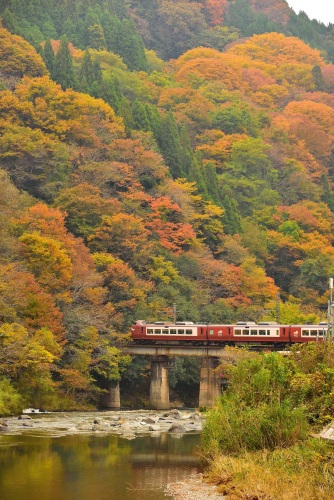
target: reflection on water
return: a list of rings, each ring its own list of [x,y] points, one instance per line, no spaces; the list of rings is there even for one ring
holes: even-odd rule
[[[199,468],[199,460],[196,453],[200,437],[196,435],[185,435],[180,437],[163,434],[159,437],[143,436],[130,441],[120,437],[111,435],[97,436],[76,435],[60,437],[38,437],[26,435],[0,435],[0,500],[131,500],[158,500],[166,498],[163,492],[166,483],[181,480]]]

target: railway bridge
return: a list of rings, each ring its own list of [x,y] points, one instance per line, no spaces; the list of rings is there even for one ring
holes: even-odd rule
[[[216,399],[221,393],[221,380],[218,373],[215,370],[219,363],[219,359],[225,355],[224,347],[192,346],[183,347],[170,345],[166,346],[148,345],[136,345],[130,344],[121,349],[124,354],[150,356],[151,360],[150,407],[157,409],[170,409],[168,374],[168,363],[169,357],[174,357],[178,356],[187,357],[187,356],[200,358],[201,362],[199,398],[199,407],[211,407]],[[119,382],[114,382],[109,389],[103,402],[104,406],[108,408],[119,408],[121,407]]]

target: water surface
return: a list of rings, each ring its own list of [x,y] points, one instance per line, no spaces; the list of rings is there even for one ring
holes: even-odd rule
[[[163,491],[167,483],[181,480],[199,470],[199,459],[197,453],[200,437],[196,434],[186,434],[181,437],[169,434],[163,434],[155,437],[147,435],[130,440],[114,435],[69,435],[58,437],[36,435],[27,433],[19,435],[0,434],[0,500],[146,500],[159,500],[168,498]]]

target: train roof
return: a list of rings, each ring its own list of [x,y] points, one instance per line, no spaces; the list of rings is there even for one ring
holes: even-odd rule
[[[320,327],[327,328],[328,326],[327,322],[321,322],[317,324],[283,324],[275,322],[267,321],[269,322],[258,322],[258,323],[251,321],[240,321],[233,323],[195,323],[191,321],[179,321],[175,322],[169,321],[165,321],[147,322],[143,320],[137,320],[135,325],[140,325],[154,327],[162,326],[171,327],[173,326],[206,327],[208,326],[213,327],[232,326],[237,327],[237,326],[241,327],[243,326],[248,327],[252,326],[257,327],[266,326],[273,327],[277,326],[282,327],[309,327],[318,328]]]

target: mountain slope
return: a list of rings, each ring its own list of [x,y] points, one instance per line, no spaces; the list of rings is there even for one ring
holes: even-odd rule
[[[259,34],[238,41],[236,30],[218,24],[225,3],[206,2],[209,22],[195,2],[179,2],[182,13],[197,12],[202,33],[235,39],[223,51],[210,47],[193,47],[167,63],[139,44],[134,54],[127,53],[135,66],[111,51],[112,34],[124,29],[127,12],[120,13],[116,3],[107,2],[100,6],[112,11],[116,29],[98,46],[99,27],[89,30],[99,18],[97,6],[91,8],[85,29],[96,46],[88,50],[87,43],[73,45],[64,34],[60,40],[45,40],[39,46],[40,56],[25,40],[1,28],[0,159],[3,180],[0,271],[3,332],[9,354],[15,342],[23,345],[29,339],[31,362],[25,371],[17,349],[16,353],[21,372],[9,374],[21,392],[28,375],[31,398],[41,379],[45,384],[39,400],[57,408],[97,400],[100,390],[119,377],[128,362],[116,348],[134,320],[140,317],[154,320],[172,318],[175,303],[179,319],[196,321],[275,320],[277,292],[281,293],[281,322],[317,321],[326,317],[328,276],[333,275],[333,105],[333,68],[320,52],[294,37],[275,32]],[[161,5],[136,2],[130,12],[138,24]],[[37,341],[44,363],[34,372],[33,344]],[[76,34],[81,36],[80,2],[69,20],[78,22]],[[8,369],[8,359],[0,368],[1,375]],[[28,24],[22,23],[30,34],[37,34]],[[32,2],[37,20],[39,4]],[[43,4],[46,14],[53,2]]]

